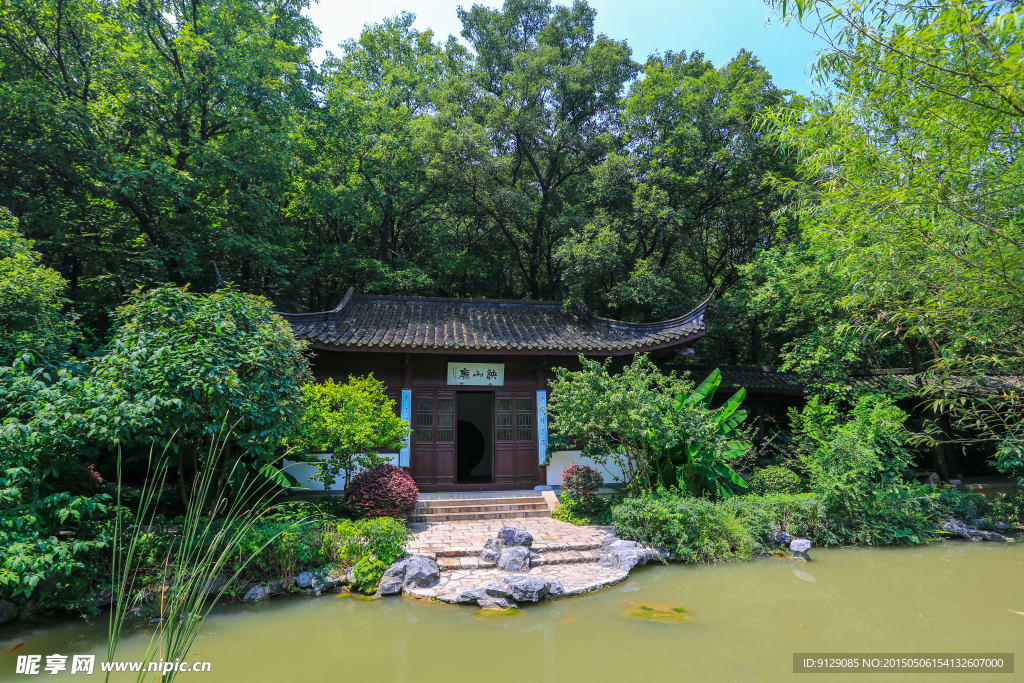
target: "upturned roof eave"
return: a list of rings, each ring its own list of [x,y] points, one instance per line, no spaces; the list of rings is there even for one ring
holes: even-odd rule
[[[699,330],[688,336],[662,343],[613,348],[559,348],[555,347],[519,348],[508,346],[480,347],[429,346],[409,345],[380,345],[366,344],[340,345],[327,342],[308,340],[310,348],[322,351],[345,352],[374,352],[405,353],[425,355],[442,355],[537,356],[566,356],[605,357],[628,356],[640,353],[648,353],[674,347],[687,348],[704,336],[705,330]]]

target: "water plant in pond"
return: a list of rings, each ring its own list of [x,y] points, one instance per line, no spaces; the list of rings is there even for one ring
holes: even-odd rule
[[[660,623],[692,623],[693,619],[685,608],[666,603],[638,603],[634,601],[626,601],[623,615],[632,618],[652,621]]]
[[[506,616],[517,614],[520,610],[517,608],[507,608],[503,609],[499,608],[482,608],[473,612],[473,616],[491,617]]]

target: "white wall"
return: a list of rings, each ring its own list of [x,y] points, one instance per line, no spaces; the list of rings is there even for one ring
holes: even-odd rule
[[[600,464],[589,458],[582,456],[579,450],[570,451],[554,451],[547,466],[547,484],[553,486],[562,484],[561,472],[571,464],[587,465],[595,469],[603,475],[604,484],[624,483],[624,477],[621,469],[609,457],[604,464]]]
[[[314,479],[318,472],[318,467],[311,463],[295,463],[284,459],[284,471],[297,479],[302,487],[306,489],[320,491],[326,490],[323,483]],[[345,487],[345,480],[344,473],[341,473],[328,490],[335,491],[343,491]],[[399,454],[380,454],[387,459],[389,464],[398,465]],[[329,456],[323,454],[318,457],[323,460]]]

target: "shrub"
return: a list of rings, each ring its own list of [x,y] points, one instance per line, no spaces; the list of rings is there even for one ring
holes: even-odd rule
[[[986,516],[991,513],[998,515],[997,511],[993,510],[994,506],[980,494],[960,491],[952,486],[946,486],[939,488],[921,486],[928,491],[930,505],[939,521],[951,518],[956,518],[967,521],[977,518]]]
[[[790,411],[798,457],[811,476],[811,490],[827,511],[834,534],[827,543],[859,543],[871,545],[912,544],[932,540],[936,528],[934,507],[926,500],[931,489],[923,490],[912,485],[909,466],[914,456],[907,447],[906,414],[895,406],[891,398],[880,395],[868,395],[860,397],[849,412],[844,412],[814,396],[801,412]]]
[[[280,521],[262,521],[256,523],[239,542],[235,551],[237,561],[232,569],[236,571],[243,562],[248,562],[239,578],[259,581],[291,577],[302,571],[313,569],[327,565],[331,559],[330,548],[322,542],[322,528],[309,525],[296,527],[295,523]]]
[[[551,512],[551,517],[561,521],[577,525],[604,525],[611,522],[611,502],[598,496],[594,496],[592,500],[584,504],[577,500],[564,497],[560,505]]]
[[[356,475],[346,489],[346,507],[359,517],[403,517],[414,509],[419,491],[410,475],[392,464],[376,465]]]
[[[693,384],[672,374],[664,375],[644,354],[638,354],[633,363],[614,374],[610,372],[608,362],[603,364],[580,357],[581,370],[575,372],[562,368],[555,368],[556,379],[552,382],[548,408],[549,420],[557,439],[575,441],[583,445],[582,454],[600,464],[610,460],[620,467],[632,492],[651,491],[657,484],[651,479],[652,463],[652,433],[660,440],[678,435],[684,426],[697,428],[701,423],[707,411],[692,410],[678,411],[675,405],[675,396],[689,391]]]
[[[794,494],[799,492],[801,484],[799,476],[787,468],[779,466],[769,466],[755,470],[750,479],[750,488],[754,494]]]
[[[396,415],[393,401],[386,396],[386,386],[371,374],[366,377],[350,377],[346,384],[337,384],[331,379],[321,383],[303,386],[303,395],[306,405],[301,422],[301,434],[297,442],[311,453],[328,453],[328,458],[317,462],[319,480],[329,488],[342,472],[347,483],[353,471],[369,468],[387,462],[378,452],[382,449],[394,450],[400,449],[409,433],[408,424]]]
[[[1001,493],[991,502],[991,516],[996,519],[1002,521],[1012,524],[1018,524],[1024,520],[1024,496],[1018,495],[1016,496],[1012,493]]]
[[[603,478],[599,472],[593,468],[585,465],[571,464],[562,471],[562,487],[563,495],[577,501],[589,500],[595,496],[603,482]]]
[[[672,495],[638,497],[626,500],[611,510],[616,533],[619,537],[670,551],[675,559],[691,562],[706,562],[723,559],[746,558],[754,554],[755,540],[750,531],[730,509],[705,499]]]
[[[793,535],[809,538],[820,544],[826,544],[831,534],[825,509],[811,494],[777,494],[759,495],[753,494],[724,500],[720,505],[734,514],[747,528],[758,543],[765,547],[774,546],[774,537],[779,530]]]
[[[93,496],[103,492],[103,479],[92,464],[84,465],[77,462],[64,462],[57,469],[58,479],[55,483],[56,488],[75,495],[86,496]]]
[[[333,545],[337,563],[354,569],[356,587],[365,592],[374,592],[377,588],[385,570],[392,564],[405,556],[404,547],[410,536],[404,521],[390,517],[379,517],[355,521],[345,520],[338,523],[330,536],[330,541]]]

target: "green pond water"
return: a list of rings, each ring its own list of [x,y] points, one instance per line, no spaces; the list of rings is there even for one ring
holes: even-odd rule
[[[974,680],[971,674],[792,674],[793,652],[1014,652],[1020,660],[1024,649],[1024,606],[1024,544],[952,542],[911,549],[815,549],[808,565],[773,558],[708,566],[656,565],[635,570],[627,582],[595,594],[529,606],[510,616],[476,616],[473,608],[431,604],[405,598],[366,600],[337,596],[280,598],[257,604],[230,604],[219,607],[207,621],[192,658],[212,662],[212,672],[181,674],[181,681],[382,681],[457,682],[646,681],[845,680]],[[0,681],[39,679],[14,674],[17,654],[104,654],[106,624],[72,621],[48,626],[7,625],[0,630]],[[125,640],[118,658],[129,659],[142,648],[149,629],[142,626]],[[43,675],[44,679],[100,680],[102,674]],[[992,674],[982,680],[1024,679],[1024,659],[1012,675]]]

